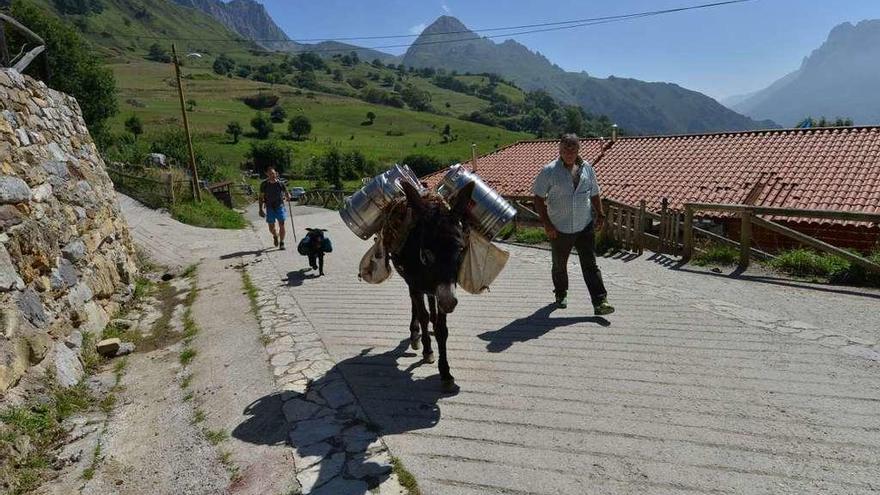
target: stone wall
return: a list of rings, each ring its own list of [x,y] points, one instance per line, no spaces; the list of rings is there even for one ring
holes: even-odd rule
[[[126,300],[136,271],[133,246],[103,162],[86,128],[79,106],[74,98],[48,88],[45,84],[8,69],[0,69],[0,394],[16,384],[28,368],[35,366],[53,371],[64,386],[74,383],[82,373],[79,357],[83,332],[100,333],[112,313]]]

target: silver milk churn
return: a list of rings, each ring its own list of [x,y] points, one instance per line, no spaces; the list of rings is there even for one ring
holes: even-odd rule
[[[470,225],[490,240],[494,238],[502,228],[512,221],[516,213],[515,208],[477,176],[460,165],[453,165],[440,182],[438,193],[449,202],[464,186],[473,181],[475,185],[472,196],[473,206],[469,209],[468,221]]]
[[[404,194],[400,181],[406,181],[413,185],[419,191],[423,190],[417,178],[411,170],[405,166],[395,165],[388,170],[376,176],[368,182],[359,190],[345,200],[345,205],[340,211],[341,218],[351,231],[364,240],[368,239],[382,228],[385,208],[396,198]]]

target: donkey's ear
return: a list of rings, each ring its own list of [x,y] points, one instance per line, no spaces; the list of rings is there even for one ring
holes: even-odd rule
[[[472,200],[472,196],[475,186],[475,182],[472,181],[467,184],[456,194],[452,208],[453,213],[461,218],[465,217],[469,209]]]
[[[422,210],[424,207],[424,202],[420,194],[416,188],[411,184],[407,181],[402,180],[401,182],[403,190],[407,199],[408,205],[416,210]]]

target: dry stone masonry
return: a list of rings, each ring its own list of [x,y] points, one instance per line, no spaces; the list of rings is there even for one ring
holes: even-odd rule
[[[11,69],[0,69],[0,396],[17,383],[29,368],[36,365],[53,372],[63,385],[73,385],[83,374],[79,354],[84,332],[100,333],[111,315],[125,299],[135,272],[134,252],[126,224],[120,213],[113,186],[105,171],[103,162],[89,134],[75,99]]]

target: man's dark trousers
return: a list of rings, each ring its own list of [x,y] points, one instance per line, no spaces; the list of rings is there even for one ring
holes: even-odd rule
[[[591,297],[592,304],[596,306],[608,295],[603,283],[601,273],[597,265],[594,250],[594,232],[592,221],[581,232],[569,234],[558,232],[556,240],[551,240],[552,260],[552,278],[557,298],[566,297],[568,289],[568,282],[567,262],[573,247],[577,249],[583,276]]]

